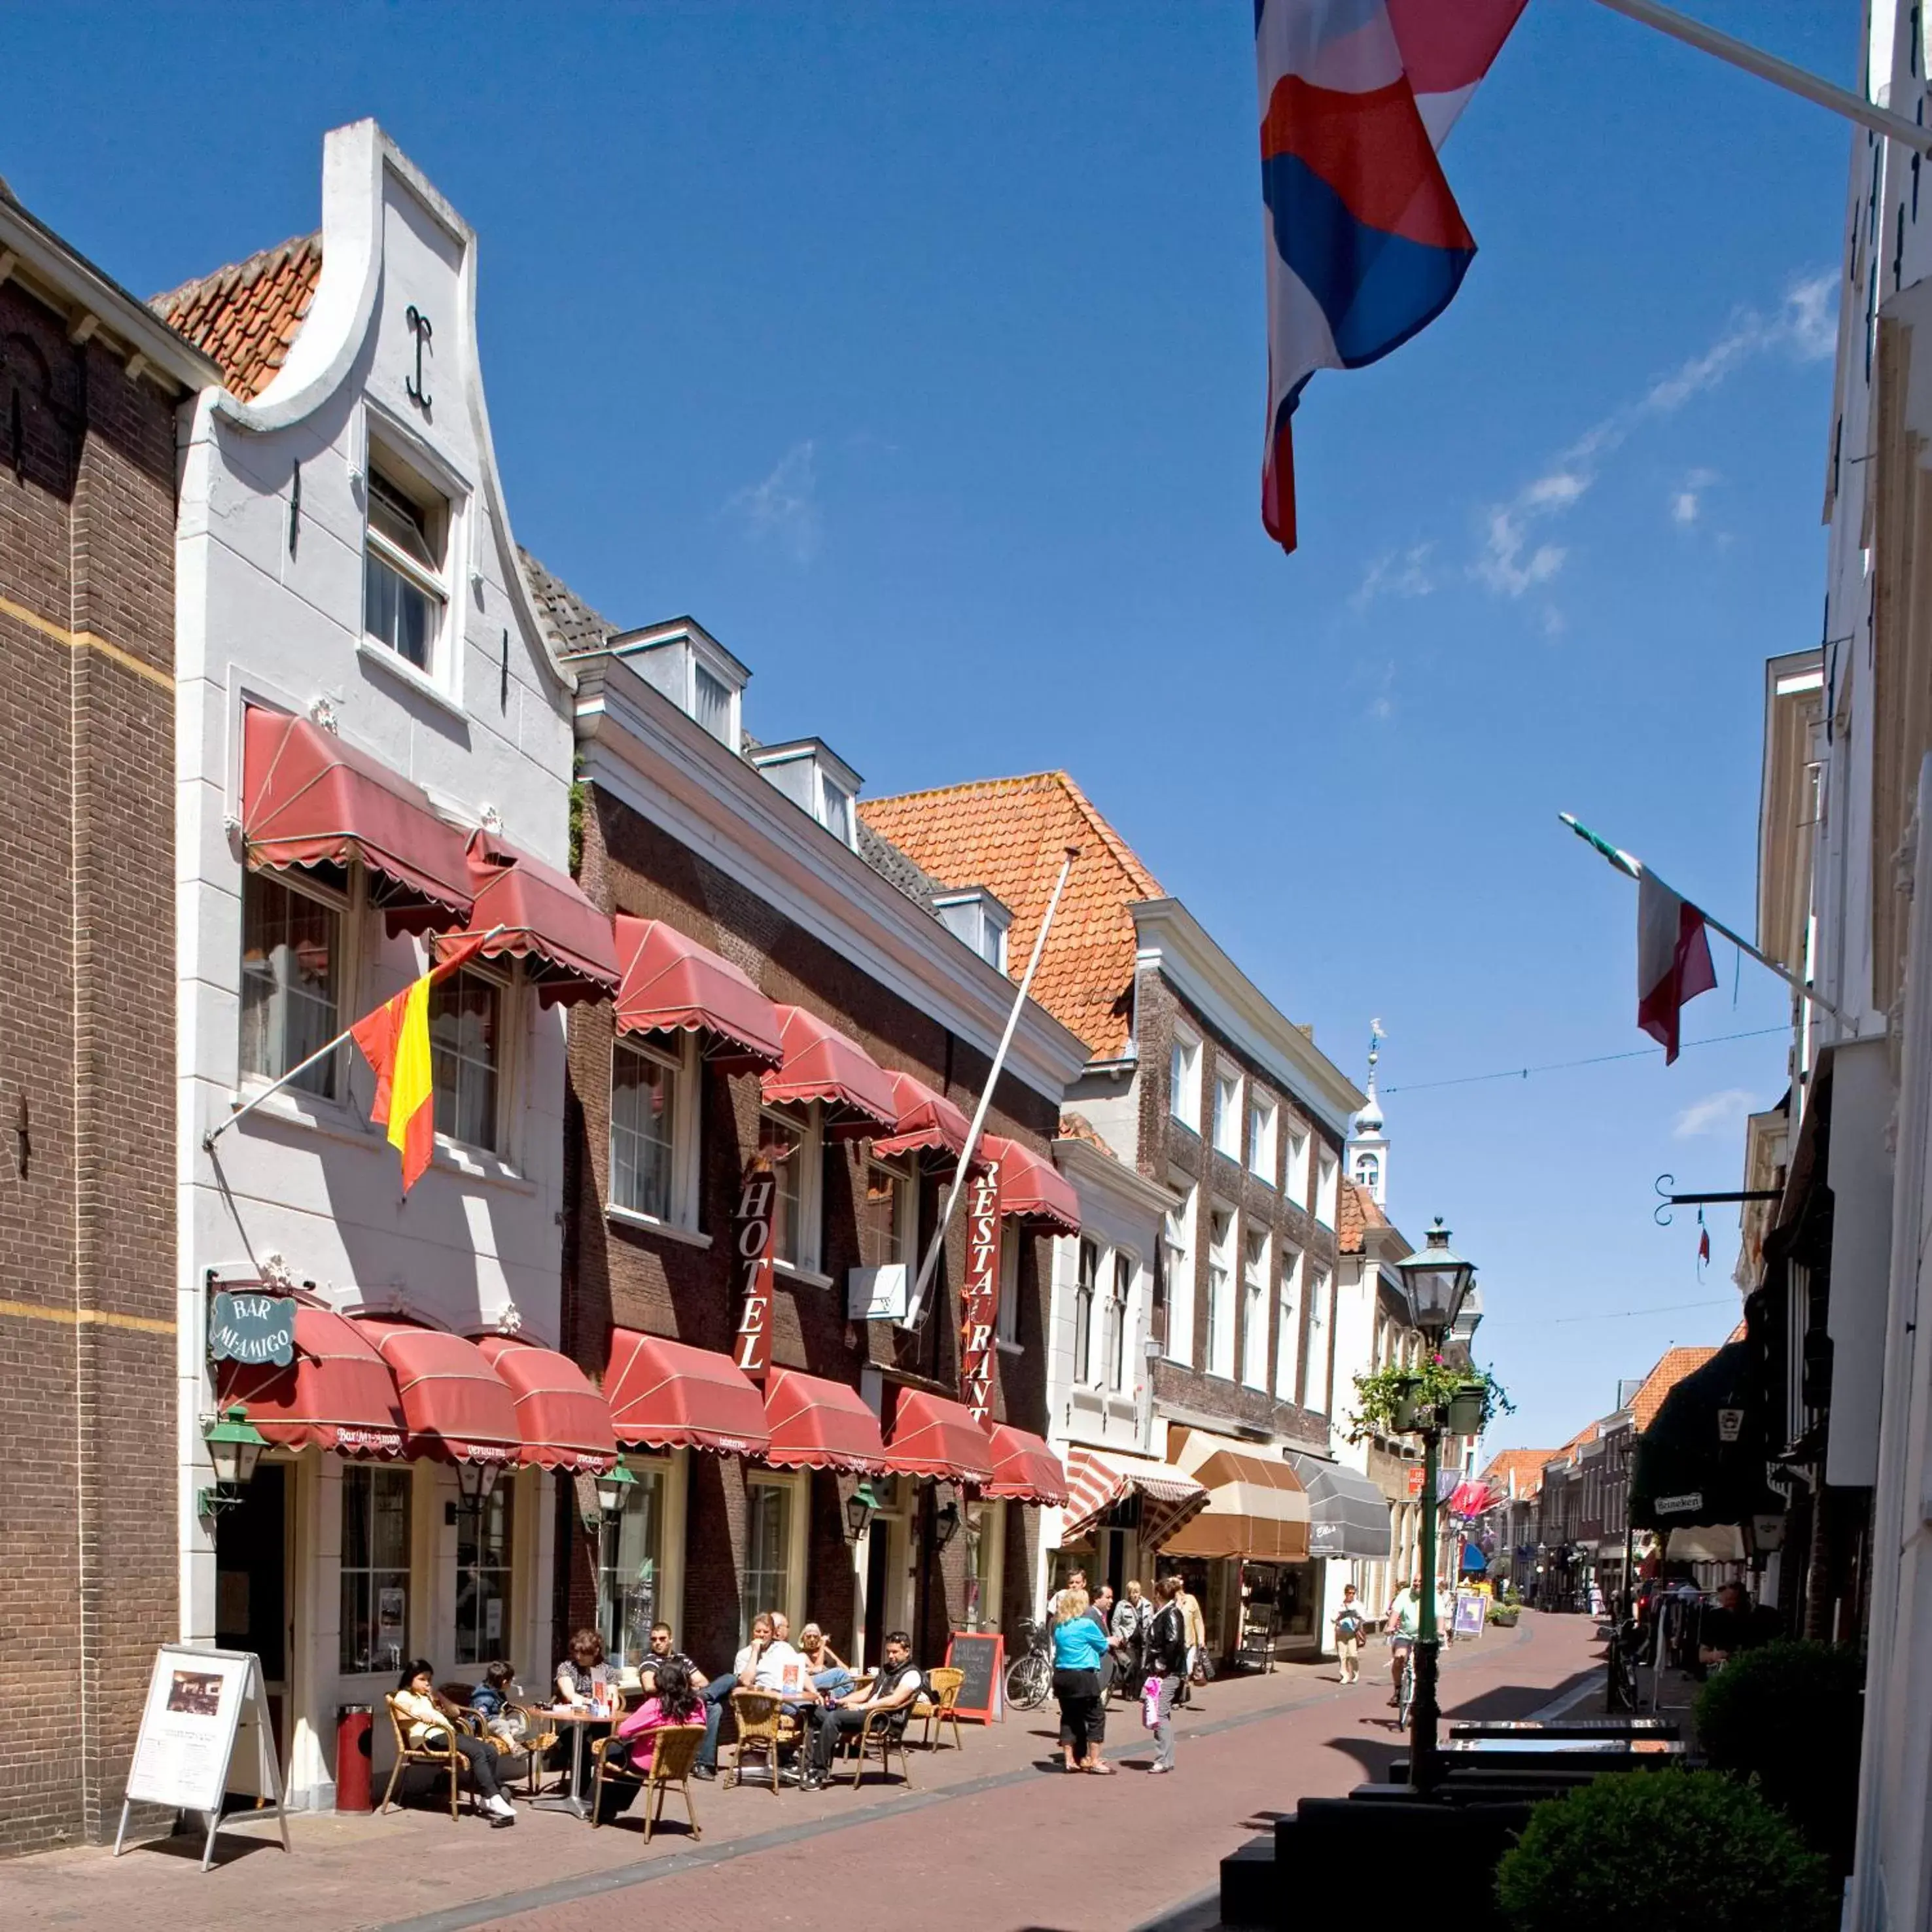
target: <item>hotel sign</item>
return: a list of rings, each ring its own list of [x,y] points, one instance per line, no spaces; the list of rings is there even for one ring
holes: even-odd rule
[[[762,1154],[753,1160],[746,1172],[734,1222],[734,1265],[740,1294],[740,1316],[734,1348],[734,1359],[739,1369],[762,1386],[769,1374],[770,1313],[772,1287],[772,1247],[777,1190],[776,1174],[768,1157]]]
[[[961,1400],[982,1426],[992,1426],[998,1356],[995,1345],[1000,1270],[1000,1160],[988,1157],[962,1182],[967,1190],[967,1260],[962,1293],[960,1366]]]
[[[207,1352],[212,1360],[231,1360],[248,1365],[287,1365],[293,1354],[296,1304],[290,1297],[265,1293],[222,1291],[214,1294],[209,1317]]]

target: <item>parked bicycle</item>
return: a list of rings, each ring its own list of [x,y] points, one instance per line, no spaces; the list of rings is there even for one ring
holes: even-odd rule
[[[1005,1699],[1009,1706],[1019,1710],[1033,1710],[1045,1700],[1052,1687],[1053,1673],[1050,1636],[1047,1625],[1035,1619],[1022,1618],[1018,1631],[1028,1647],[1008,1664],[1004,1682]]]

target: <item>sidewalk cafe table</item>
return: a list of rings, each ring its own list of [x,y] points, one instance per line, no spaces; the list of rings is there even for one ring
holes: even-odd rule
[[[586,1736],[592,1726],[613,1727],[617,1720],[615,1716],[571,1706],[544,1707],[540,1714],[554,1724],[568,1727],[572,1735],[570,1776],[568,1790],[525,1801],[536,1809],[568,1810],[582,1820],[590,1816],[590,1805],[584,1795],[586,1787]]]

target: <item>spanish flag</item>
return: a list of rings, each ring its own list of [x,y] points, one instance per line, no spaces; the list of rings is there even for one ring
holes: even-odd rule
[[[348,1030],[377,1076],[371,1120],[386,1126],[388,1139],[400,1155],[404,1194],[430,1164],[434,1140],[434,1103],[429,1021],[430,996],[433,983],[476,955],[489,935],[476,932],[462,935],[448,944],[442,957],[426,973]]]

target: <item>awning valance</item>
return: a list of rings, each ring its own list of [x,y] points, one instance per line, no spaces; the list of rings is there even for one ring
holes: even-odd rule
[[[395,1379],[380,1354],[355,1324],[323,1307],[298,1303],[295,1313],[293,1359],[286,1365],[222,1361],[217,1374],[217,1409],[239,1403],[255,1427],[272,1444],[297,1450],[313,1446],[347,1456],[400,1456],[404,1450],[406,1425]]]
[[[1034,1222],[1058,1232],[1077,1236],[1082,1228],[1076,1192],[1048,1157],[1004,1136],[983,1135],[975,1156],[983,1163],[997,1160],[1000,1164],[1000,1197],[1002,1216]]]
[[[771,1434],[760,1390],[726,1354],[619,1327],[614,1329],[604,1384],[615,1436],[626,1446],[662,1448],[688,1447],[741,1456],[761,1456],[770,1448]]]
[[[781,1005],[776,1009],[781,1025],[784,1058],[779,1068],[762,1076],[763,1097],[773,1104],[823,1102],[829,1109],[826,1126],[832,1133],[869,1135],[894,1131],[897,1122],[892,1085],[885,1073],[857,1042],[801,1007]]]
[[[511,1394],[523,1440],[520,1460],[536,1466],[601,1474],[614,1466],[618,1449],[606,1400],[574,1361],[556,1352],[513,1337],[486,1334],[476,1345]]]
[[[968,1408],[956,1401],[924,1391],[902,1388],[898,1392],[892,1437],[886,1448],[890,1468],[894,1473],[943,1478],[979,1485],[992,1474],[992,1443]]]
[[[617,914],[612,922],[620,977],[614,1015],[619,1032],[698,1031],[711,1035],[728,1049],[724,1057],[760,1068],[777,1067],[784,1057],[777,1010],[740,969],[662,921]]]
[[[473,897],[462,832],[438,817],[427,795],[401,775],[304,718],[249,705],[244,712],[242,833],[250,862],[270,868],[360,863],[370,874],[372,896],[394,931],[422,932],[463,924],[470,916]]]
[[[1042,1438],[1009,1425],[998,1425],[991,1432],[992,1473],[981,1488],[984,1497],[1008,1498],[1045,1505],[1064,1506],[1069,1502],[1070,1492],[1066,1472],[1059,1459]]]
[[[1311,1557],[1385,1562],[1391,1554],[1389,1502],[1382,1490],[1363,1473],[1315,1454],[1291,1451],[1288,1459],[1306,1494],[1310,1512],[1308,1549]]]
[[[1306,1493],[1288,1463],[1251,1444],[1204,1430],[1190,1429],[1180,1432],[1178,1448],[1171,1440],[1170,1450],[1176,1465],[1196,1478],[1210,1493],[1207,1507],[1168,1540],[1166,1554],[1265,1562],[1304,1562],[1310,1554],[1310,1505]]]
[[[610,923],[567,874],[524,853],[491,832],[478,830],[470,838],[466,860],[473,890],[470,929],[479,934],[502,927],[481,950],[484,956],[520,958],[544,1005],[611,996],[619,988],[619,969]]]
[[[394,1378],[405,1421],[408,1453],[458,1461],[514,1462],[520,1460],[524,1442],[512,1394],[476,1344],[462,1337],[404,1322],[371,1317],[356,1317],[353,1324],[376,1350]]]
[[[1139,1540],[1144,1550],[1158,1550],[1174,1532],[1208,1504],[1208,1492],[1201,1483],[1182,1470],[1155,1459],[1106,1452],[1075,1444],[1070,1448],[1066,1466],[1070,1493],[1061,1532],[1063,1544],[1083,1543],[1114,1507],[1136,1496],[1140,1503]]]
[[[788,1369],[774,1369],[766,1386],[764,1408],[771,1439],[764,1459],[777,1466],[833,1468],[866,1473],[887,1473],[892,1466],[881,1438],[879,1421],[856,1388]]]
[[[886,1156],[914,1150],[934,1150],[956,1159],[964,1149],[970,1125],[966,1115],[952,1102],[908,1073],[895,1070],[888,1074],[895,1100],[896,1115],[894,1132],[873,1143],[873,1153]]]

